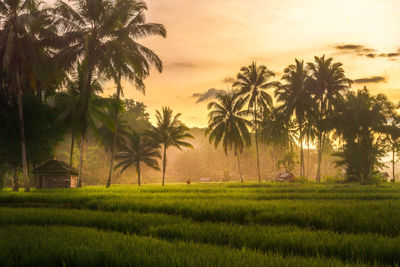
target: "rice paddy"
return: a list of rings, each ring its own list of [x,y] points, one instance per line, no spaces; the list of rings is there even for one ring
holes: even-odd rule
[[[252,266],[400,266],[400,186],[391,184],[375,185],[301,183],[281,184],[269,183],[257,184],[217,183],[215,184],[169,185],[162,187],[157,185],[133,186],[115,186],[110,189],[99,187],[89,187],[77,189],[36,190],[30,193],[0,192],[0,261],[3,266],[35,266],[39,265],[58,266]]]

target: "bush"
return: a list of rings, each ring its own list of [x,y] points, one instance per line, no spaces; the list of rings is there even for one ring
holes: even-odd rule
[[[363,184],[374,184],[378,185],[384,182],[388,182],[387,181],[383,176],[382,173],[378,171],[374,171],[369,175],[367,179],[365,179],[360,183]]]

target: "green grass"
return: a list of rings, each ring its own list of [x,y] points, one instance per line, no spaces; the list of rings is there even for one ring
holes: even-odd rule
[[[335,259],[327,259],[318,257],[310,258],[305,258],[293,256],[284,257],[278,254],[270,253],[261,253],[244,249],[240,250],[216,246],[177,241],[169,242],[147,237],[139,237],[135,235],[125,235],[120,233],[99,231],[89,228],[53,226],[49,227],[19,226],[12,226],[0,228],[0,239],[5,242],[0,242],[0,258],[3,266],[132,266],[342,266],[343,263]]]
[[[149,184],[140,188],[133,186],[115,186],[110,189],[99,187],[90,187],[79,189],[35,190],[30,193],[0,192],[0,229],[16,229],[17,233],[0,230],[0,240],[7,240],[6,245],[0,245],[4,253],[0,254],[0,262],[6,259],[7,265],[25,264],[30,262],[58,265],[63,261],[68,265],[97,265],[98,256],[110,265],[128,265],[127,258],[139,265],[176,266],[242,266],[246,265],[294,266],[324,266],[348,264],[385,265],[400,266],[400,189],[399,185],[366,186],[343,184],[319,184],[315,183],[297,184],[254,183],[244,184],[229,183],[222,184],[168,185],[164,187]],[[116,251],[109,244],[99,245],[94,233],[98,233],[105,239],[114,237],[114,247],[119,247],[130,239],[140,240],[146,246],[163,247],[155,256],[158,262],[126,250]],[[41,237],[31,233],[32,229],[39,232],[51,231],[54,235],[51,240],[60,242],[60,246],[50,247],[51,253],[45,254],[34,248],[23,260],[6,253],[17,253],[8,240],[16,238],[15,242],[26,243],[33,248],[36,243],[43,246],[47,237]],[[87,236],[87,242],[81,245],[83,254],[72,249],[72,239],[77,238],[79,232]],[[188,247],[180,260],[178,251],[183,247]],[[85,258],[85,250],[96,250]],[[168,253],[177,258],[169,262]],[[71,251],[77,255],[77,260],[72,260]],[[62,239],[63,232],[71,238]],[[202,250],[206,255],[198,255]],[[193,262],[193,257],[200,259]]]

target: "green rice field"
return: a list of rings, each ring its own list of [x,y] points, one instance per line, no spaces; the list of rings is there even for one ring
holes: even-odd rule
[[[113,186],[110,190],[103,187],[90,187],[72,189],[35,190],[29,193],[4,191],[0,193],[0,266],[7,266],[400,266],[400,186],[391,184],[373,185],[308,183],[244,183],[217,183],[213,184],[169,185],[163,187],[158,185],[132,186]]]

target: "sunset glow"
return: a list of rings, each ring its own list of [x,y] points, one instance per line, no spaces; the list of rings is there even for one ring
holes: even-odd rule
[[[398,15],[400,11],[400,4],[394,0],[383,1],[379,0],[332,0],[328,1],[310,0],[297,1],[293,0],[273,1],[254,0],[250,1],[232,0],[208,1],[180,0],[169,1],[163,0],[149,0],[148,5],[148,21],[164,23],[168,31],[168,39],[150,38],[143,42],[157,52],[164,62],[164,70],[161,75],[155,72],[146,81],[147,90],[145,97],[127,84],[126,96],[145,102],[151,112],[167,103],[178,111],[185,111],[184,119],[191,126],[206,126],[206,103],[195,103],[196,99],[191,95],[213,88],[225,89],[232,84],[223,81],[235,77],[241,66],[248,65],[252,60],[256,60],[276,72],[279,80],[283,69],[297,58],[312,61],[314,55],[326,54],[343,63],[348,76],[352,79],[359,79],[377,76],[385,77],[378,83],[355,83],[352,88],[361,88],[366,84],[373,93],[383,92],[395,100],[400,100],[400,62],[398,57],[381,57],[371,58],[359,55],[354,50],[337,50],[335,46],[348,44],[359,45],[376,50],[376,54],[395,53],[400,46],[400,27],[398,27]],[[111,94],[114,90],[111,83],[106,93]]]

